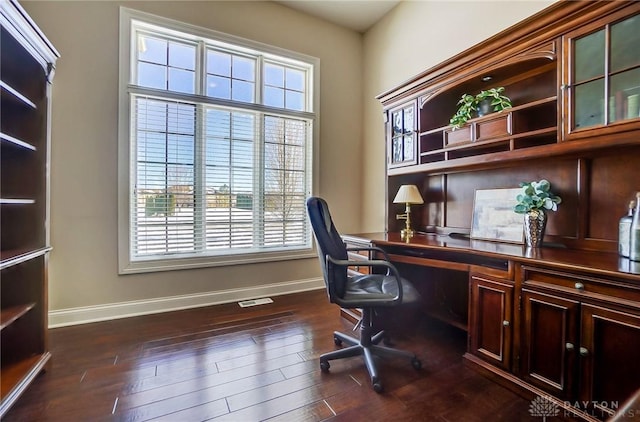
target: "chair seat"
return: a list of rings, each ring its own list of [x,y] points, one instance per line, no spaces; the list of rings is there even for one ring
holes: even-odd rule
[[[349,302],[353,302],[354,307],[366,307],[368,301],[376,301],[375,307],[386,306],[378,301],[388,299],[388,306],[398,305],[391,302],[398,295],[398,286],[395,277],[391,276],[375,274],[368,274],[349,277],[346,286],[345,296],[342,299]],[[415,288],[408,280],[401,278],[403,294],[401,304],[409,304],[419,302],[421,298],[418,292]]]

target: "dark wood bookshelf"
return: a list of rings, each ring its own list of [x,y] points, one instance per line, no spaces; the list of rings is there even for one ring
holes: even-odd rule
[[[0,418],[2,418],[18,398],[45,367],[51,356],[48,350],[47,287],[47,271],[49,246],[49,206],[48,177],[49,114],[51,85],[50,79],[58,54],[18,3],[13,0],[0,2],[0,191],[0,296],[2,300],[0,311],[0,371],[1,387]]]
[[[34,307],[36,303],[29,303],[22,305],[18,306],[14,306],[7,308],[3,308],[0,312],[0,331],[6,327],[7,327],[19,318],[24,315]]]

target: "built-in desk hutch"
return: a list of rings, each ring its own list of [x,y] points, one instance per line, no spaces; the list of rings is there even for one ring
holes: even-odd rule
[[[468,331],[468,363],[529,396],[551,396],[557,405],[586,419],[606,418],[617,401],[621,405],[640,385],[640,264],[617,257],[618,221],[640,187],[640,2],[560,2],[520,23],[434,67],[378,97],[384,106],[387,149],[387,233],[352,236],[347,242],[372,244],[386,250],[405,276],[422,286],[428,313]],[[522,245],[464,239],[470,230],[476,189],[518,188],[519,182],[549,179],[554,192],[563,198],[557,212],[550,212],[543,247],[529,251]],[[448,124],[462,95],[502,86],[514,107],[470,120],[462,127],[455,130]],[[404,209],[392,201],[400,185],[417,184],[426,204],[412,207],[413,228],[422,232],[406,243],[398,234],[404,223],[395,218]],[[571,407],[577,402],[588,402],[588,406]]]
[[[0,172],[0,342],[1,386],[0,419],[47,364],[51,356],[47,346],[47,267],[49,247],[48,217],[49,213],[49,114],[51,83],[55,61],[59,55],[16,1],[1,0],[0,5]]]

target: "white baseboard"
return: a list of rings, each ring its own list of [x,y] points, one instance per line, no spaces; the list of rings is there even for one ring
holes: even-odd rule
[[[324,282],[322,278],[310,279],[256,286],[248,288],[226,290],[190,295],[185,295],[144,300],[74,308],[50,311],[48,315],[48,328],[53,328],[129,317],[220,304],[239,301],[267,296],[274,296],[324,288]]]

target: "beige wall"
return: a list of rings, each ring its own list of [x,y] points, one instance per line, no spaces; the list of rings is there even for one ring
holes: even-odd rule
[[[363,103],[364,109],[363,132],[364,137],[363,160],[363,212],[361,229],[366,232],[383,230],[385,218],[385,159],[384,130],[381,105],[375,98],[378,94],[391,89],[414,76],[484,40],[550,5],[553,1],[403,1],[364,35],[364,78]]]
[[[121,5],[315,56],[321,59],[321,103],[319,191],[332,205],[337,227],[346,232],[381,230],[384,226],[384,146],[381,108],[375,96],[547,6],[551,2],[471,2],[403,1],[363,36],[270,2],[219,1],[203,2],[172,1],[102,2],[31,1],[23,0],[22,4],[60,52],[53,92],[51,228],[53,250],[50,263],[49,308],[54,312],[77,308],[151,300],[317,278],[320,274],[316,259],[121,276],[117,272],[117,130],[118,12]]]
[[[317,259],[313,259],[119,276],[117,258],[117,112],[119,9],[120,5],[262,42],[320,58],[321,100],[319,193],[335,204],[345,204],[361,194],[358,177],[348,184],[344,181],[361,174],[359,155],[362,125],[362,36],[271,2],[223,2],[149,1],[143,2],[51,1],[38,2],[22,1],[23,6],[60,52],[53,88],[51,177],[51,242],[54,248],[51,256],[49,278],[49,307],[51,311],[183,295],[196,295],[208,292],[299,280],[317,279],[320,275]],[[335,220],[346,231],[356,231],[359,227],[360,208],[357,200],[353,206],[335,208]]]

